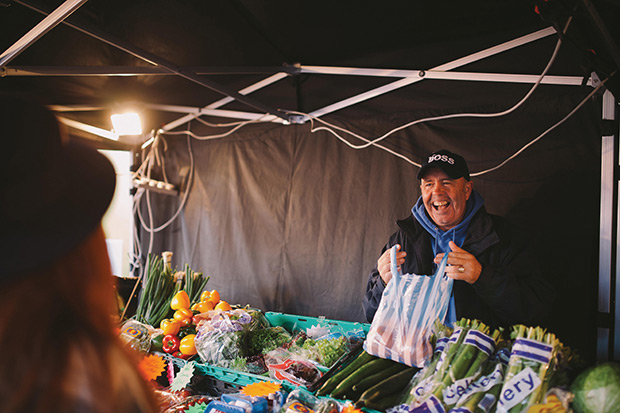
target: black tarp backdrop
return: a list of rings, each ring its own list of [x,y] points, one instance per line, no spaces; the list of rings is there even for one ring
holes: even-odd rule
[[[192,187],[182,216],[154,238],[154,252],[173,249],[177,265],[186,262],[212,276],[209,287],[219,289],[221,296],[234,303],[249,304],[265,310],[364,322],[361,303],[367,276],[389,234],[396,229],[395,220],[407,216],[419,193],[415,176],[418,168],[375,147],[356,151],[325,132],[309,133],[309,126],[251,125],[225,140],[190,142],[195,163]],[[586,357],[592,357],[595,333],[594,315],[597,272],[600,141],[597,116],[600,112],[598,101],[593,101],[560,127],[501,169],[473,179],[490,212],[506,215],[530,233],[546,269],[558,288],[553,325],[547,326]],[[425,153],[444,147],[465,155],[473,172],[497,165],[570,111],[587,91],[568,87],[560,92],[540,90],[521,110],[502,118],[449,120],[413,127],[390,138],[384,143],[419,162]],[[166,157],[169,177],[176,168],[189,165],[187,138],[169,136]],[[156,227],[172,216],[179,202],[167,195],[151,194]],[[380,131],[402,119],[397,115],[363,120],[345,126],[360,132]],[[504,99],[485,87],[476,90],[491,102]],[[150,238],[143,230],[143,252]],[[145,199],[141,203],[143,215],[147,216]],[[488,109],[502,106],[494,103]]]
[[[152,252],[175,251],[174,264],[180,267],[185,263],[212,276],[209,287],[218,289],[228,301],[293,314],[362,321],[361,300],[367,276],[398,218],[404,218],[419,195],[414,166],[376,147],[355,151],[326,132],[310,133],[310,125],[248,125],[226,139],[207,141],[190,140],[195,168],[185,210],[169,228],[155,234]],[[418,70],[431,68],[548,26],[534,11],[534,2],[479,2],[344,1],[336,2],[242,1],[184,2],[90,0],[72,16],[180,66],[276,66],[287,63]],[[474,178],[475,187],[482,193],[491,212],[508,216],[530,233],[546,269],[559,287],[552,330],[590,359],[594,355],[600,184],[600,99],[598,95],[566,122],[499,170]],[[432,149],[445,148],[464,154],[474,172],[494,167],[562,118],[592,89],[588,87],[542,85],[523,106],[509,116],[489,119],[454,119],[418,125],[396,133],[382,143],[419,163]],[[532,85],[427,80],[333,113],[325,119],[372,138],[415,119],[442,114],[504,111],[522,98]],[[109,105],[127,100],[176,105],[204,106],[222,97],[216,92],[175,76],[101,77],[50,76],[0,78],[2,89],[41,91],[56,104]],[[144,66],[149,64],[60,24],[16,58],[10,65],[102,66],[119,65]],[[300,74],[251,95],[273,107],[308,112],[394,80],[390,79]],[[557,39],[547,38],[460,68],[464,71],[535,74],[542,73]],[[588,49],[604,54],[584,18],[576,19],[549,75],[589,76],[591,71],[599,68]],[[14,2],[0,2],[0,49],[5,50],[42,17]],[[165,171],[172,182],[182,183],[189,167],[188,140],[182,136],[166,136]],[[181,199],[154,193],[150,195],[155,228],[175,213]],[[236,91],[269,75],[231,74],[206,76]],[[155,128],[181,115],[146,111],[147,124]],[[69,117],[95,124],[110,113],[65,113]],[[608,22],[614,16],[612,2],[596,2]],[[193,121],[190,128],[197,134],[221,133]],[[143,228],[140,232],[142,251],[148,251],[149,235]],[[248,111],[247,105],[234,101],[222,108]],[[62,3],[58,0],[41,2],[50,10]],[[147,217],[146,202],[141,199],[142,216]]]

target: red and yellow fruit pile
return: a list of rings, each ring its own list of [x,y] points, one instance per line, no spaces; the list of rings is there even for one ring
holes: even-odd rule
[[[183,289],[174,295],[170,302],[170,308],[174,310],[173,317],[161,320],[160,327],[162,334],[152,338],[152,350],[160,350],[182,359],[188,359],[197,354],[197,352],[194,342],[196,335],[196,327],[200,321],[200,314],[215,310],[226,311],[232,310],[232,307],[225,301],[220,300],[220,296],[218,290],[204,291],[200,297],[200,301],[192,305],[188,294]]]

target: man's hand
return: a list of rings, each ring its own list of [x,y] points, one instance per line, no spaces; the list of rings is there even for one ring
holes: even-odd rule
[[[446,274],[451,278],[458,280],[463,280],[471,284],[475,283],[478,279],[483,268],[474,255],[459,247],[452,241],[448,242],[452,252],[449,253],[447,261]],[[435,264],[439,264],[445,254],[441,253],[434,258]]]
[[[392,277],[391,268],[390,248],[383,253],[377,262],[377,268],[381,277],[386,284],[389,282]],[[399,269],[405,260],[406,252],[400,251],[401,246],[397,244],[396,262]]]

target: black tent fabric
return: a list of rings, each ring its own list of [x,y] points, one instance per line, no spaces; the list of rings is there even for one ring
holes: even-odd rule
[[[514,112],[500,117],[467,117],[421,123],[396,132],[379,143],[417,164],[431,151],[444,147],[465,156],[473,173],[495,167],[544,134],[540,139],[499,169],[474,177],[474,186],[484,196],[488,211],[509,217],[531,235],[545,269],[558,287],[552,329],[563,341],[579,349],[586,358],[594,358],[601,156],[601,90],[562,125],[543,134],[563,119],[593,90],[586,82],[592,73],[604,80],[616,69],[614,54],[583,6],[591,2],[551,1],[501,2],[494,0],[472,2],[350,1],[329,2],[251,1],[148,1],[90,0],[62,22],[4,66],[1,90],[23,90],[45,94],[54,105],[93,106],[93,111],[63,112],[64,117],[108,129],[109,109],[127,100],[141,103],[203,107],[223,97],[221,92],[173,74],[126,76],[70,74],[101,68],[159,68],[143,56],[164,58],[170,68],[201,72],[200,77],[236,91],[285,69],[290,76],[250,95],[268,107],[307,113],[393,81],[387,77],[326,75],[295,72],[295,64],[423,71],[551,26],[561,32],[571,14],[575,15],[548,74],[583,78],[584,86],[542,85]],[[415,165],[376,146],[355,150],[327,130],[313,132],[308,121],[303,124],[252,123],[221,139],[199,139],[182,135],[161,135],[165,143],[158,146],[164,161],[151,172],[155,179],[166,177],[183,189],[178,197],[152,192],[138,198],[142,260],[148,252],[174,251],[174,265],[187,264],[212,276],[209,287],[218,289],[229,301],[286,313],[363,321],[361,301],[367,276],[388,236],[395,230],[395,220],[406,216],[419,195]],[[333,112],[322,119],[372,140],[413,120],[460,113],[499,113],[517,104],[529,91],[533,84],[478,81],[425,80]],[[551,36],[460,67],[462,72],[539,75],[550,60],[559,36]],[[0,1],[0,51],[9,47],[63,1]],[[144,109],[146,130],[155,129],[181,117],[178,113]],[[195,119],[175,129],[201,136],[223,133]],[[594,3],[607,24],[618,14],[617,3],[602,0]],[[98,139],[97,146],[139,150],[142,141],[111,144]],[[241,101],[232,101],[223,110],[256,111]],[[340,133],[351,145],[365,143],[354,136]],[[606,25],[615,40],[619,26]],[[618,91],[615,76],[605,86]],[[231,119],[209,118],[210,123],[225,123]],[[83,133],[71,129],[74,138],[85,138]],[[93,39],[93,32],[107,35]]]
[[[366,279],[389,235],[396,229],[395,220],[406,217],[418,197],[417,168],[403,160],[376,147],[354,150],[325,130],[311,133],[309,125],[251,125],[222,140],[201,141],[184,137],[167,138],[166,166],[171,177],[190,164],[190,152],[194,163],[190,190],[182,216],[153,238],[153,252],[174,248],[176,264],[186,262],[212,276],[209,286],[234,303],[248,303],[264,310],[353,321],[364,321],[361,305]],[[595,333],[594,325],[597,270],[600,133],[596,119],[601,103],[597,98],[580,110],[575,116],[500,169],[473,178],[475,188],[484,196],[489,212],[507,216],[529,233],[546,271],[558,288],[552,329],[570,345],[581,349],[583,354],[592,357]],[[456,119],[425,124],[405,130],[384,144],[420,162],[423,155],[442,147],[465,155],[473,173],[497,165],[569,112],[588,92],[579,88],[566,90],[560,94],[539,92],[522,109],[506,117],[486,119]],[[149,197],[155,228],[163,224],[178,208],[182,199],[153,193]],[[360,132],[381,130],[388,125],[394,125],[402,118],[392,116],[344,125]],[[504,96],[477,90],[489,100],[503,102]],[[147,250],[151,235],[142,230],[142,249]],[[143,217],[149,217],[147,199],[139,201]],[[488,108],[496,108],[499,103],[490,103]]]

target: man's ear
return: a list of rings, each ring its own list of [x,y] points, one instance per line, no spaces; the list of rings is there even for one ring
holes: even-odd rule
[[[465,193],[466,199],[467,201],[470,197],[472,193],[473,189],[473,183],[471,180],[467,181],[466,179],[465,186]]]

